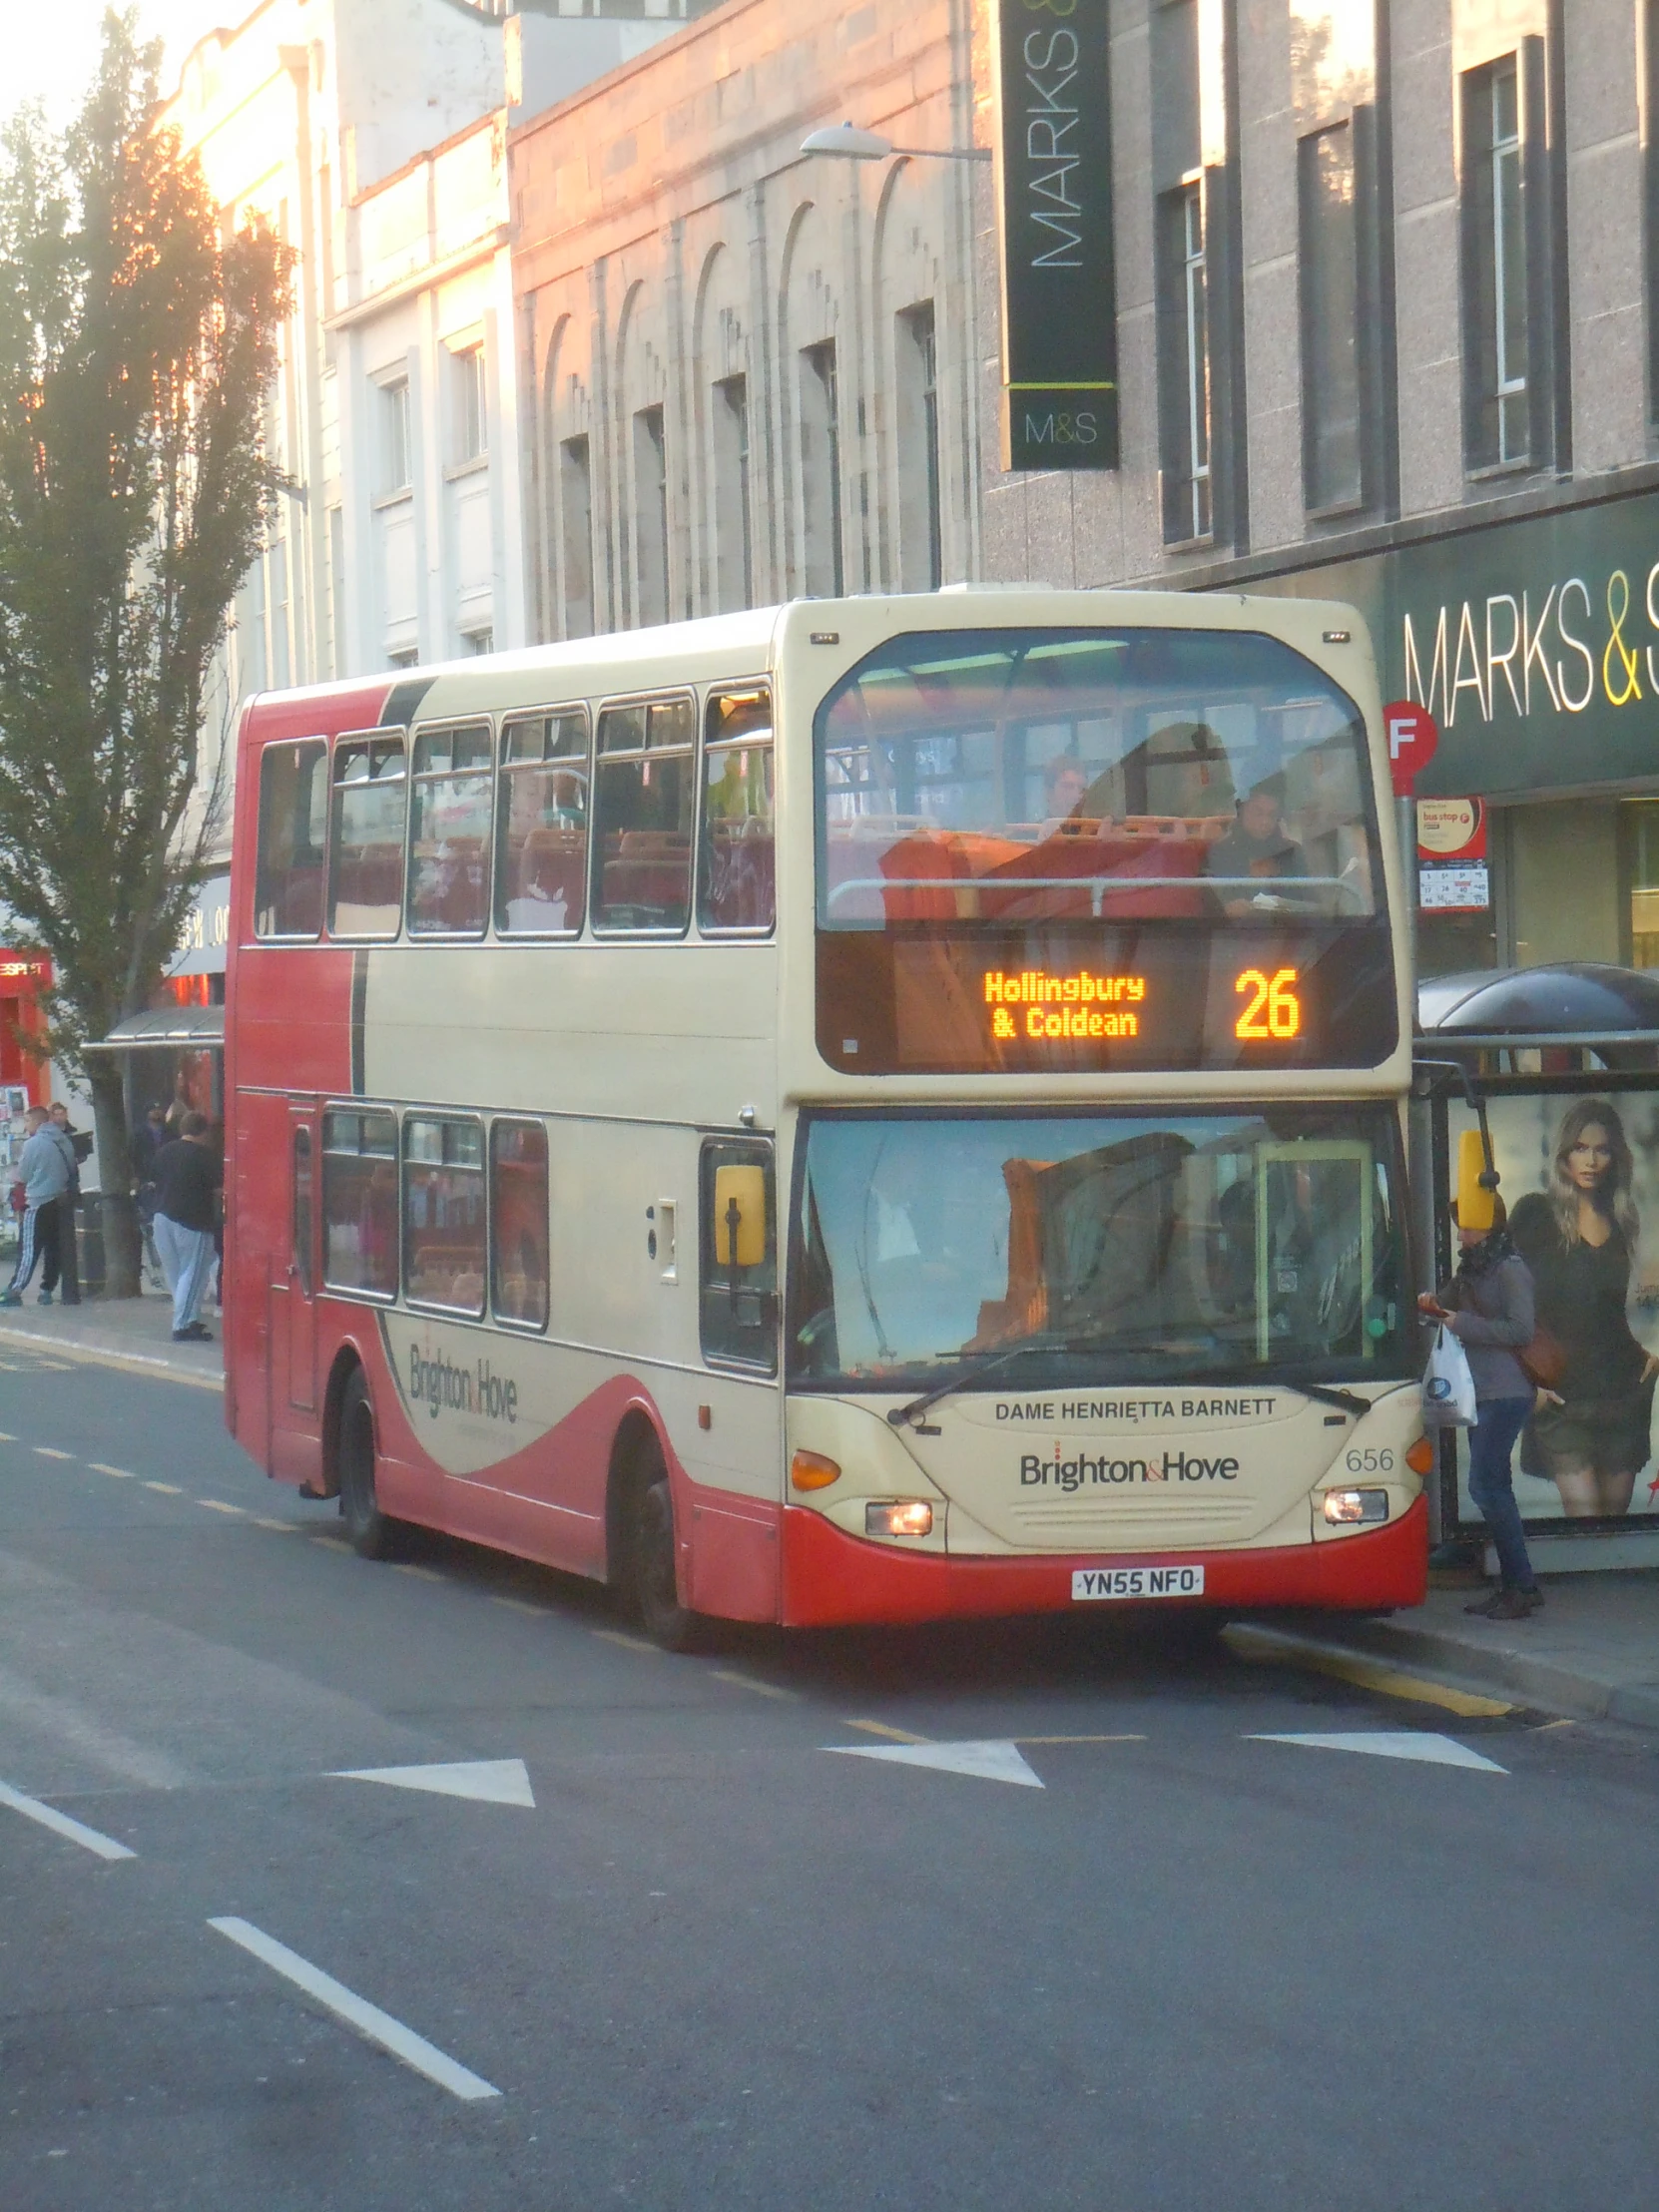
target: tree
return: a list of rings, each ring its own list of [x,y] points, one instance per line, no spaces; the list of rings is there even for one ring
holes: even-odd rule
[[[0,902],[55,961],[46,1042],[52,1056],[87,1076],[95,1106],[109,1293],[138,1295],[139,1245],[119,1060],[84,1049],[150,1002],[224,820],[223,768],[201,777],[201,729],[211,669],[237,588],[256,557],[283,482],[261,437],[280,326],[289,309],[290,252],[257,226],[224,236],[197,161],[155,126],[161,46],[138,46],[135,14],[104,16],[100,67],[78,121],[60,138],[28,111],[0,138]]]

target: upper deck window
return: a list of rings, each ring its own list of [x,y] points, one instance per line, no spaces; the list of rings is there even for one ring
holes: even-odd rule
[[[260,764],[260,809],[255,931],[260,938],[315,939],[322,927],[328,782],[326,742],[321,739],[267,746]]]
[[[423,730],[415,738],[411,787],[407,915],[411,935],[482,936],[487,922],[492,793],[492,739],[487,723],[453,729]]]
[[[775,924],[776,906],[773,707],[770,688],[759,685],[711,694],[707,705],[698,893],[698,924],[705,934],[766,934]]]
[[[893,638],[830,692],[815,723],[822,1048],[848,1069],[1251,1065],[1257,1043],[1279,1047],[1263,1064],[1373,1064],[1391,1048],[1394,1018],[1369,752],[1359,708],[1325,675],[1283,642],[1261,633],[1178,629],[941,631]],[[1039,1002],[1059,1024],[1032,1023]],[[1267,999],[1279,978],[1278,1021]]]
[[[332,936],[395,938],[402,904],[405,816],[407,785],[405,743],[402,731],[341,740],[334,752],[332,846],[328,927]]]
[[[597,854],[594,883],[594,922],[597,929],[683,933],[689,919],[695,792],[696,705],[687,695],[604,708],[599,717],[595,808]]]
[[[589,811],[589,734],[586,708],[572,705],[510,720],[503,728],[497,816],[496,926],[502,935],[574,935],[580,933],[585,913]]]

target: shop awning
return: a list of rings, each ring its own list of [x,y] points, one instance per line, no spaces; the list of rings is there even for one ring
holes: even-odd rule
[[[225,1009],[223,1003],[165,1008],[136,1014],[118,1023],[106,1038],[85,1047],[88,1051],[121,1051],[152,1048],[199,1050],[224,1047]]]
[[[1595,963],[1569,963],[1522,969],[1475,971],[1421,981],[1417,995],[1419,1036],[1452,1043],[1523,1048],[1558,1045],[1651,1044],[1659,1037],[1659,973]]]

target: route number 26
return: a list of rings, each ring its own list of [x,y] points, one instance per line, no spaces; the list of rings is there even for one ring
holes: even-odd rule
[[[1247,1040],[1294,1039],[1302,1030],[1302,1008],[1298,992],[1299,970],[1286,966],[1270,977],[1261,969],[1249,968],[1236,977],[1235,992],[1249,1000],[1236,1022],[1236,1037]]]

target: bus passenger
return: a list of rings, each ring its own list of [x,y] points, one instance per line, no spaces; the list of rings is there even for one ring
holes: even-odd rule
[[[1254,787],[1238,804],[1235,825],[1211,845],[1205,860],[1205,874],[1220,879],[1216,893],[1223,912],[1230,918],[1250,918],[1253,914],[1305,903],[1301,898],[1274,893],[1267,884],[1305,879],[1308,871],[1301,845],[1286,831],[1283,815],[1285,788],[1283,776],[1273,775]],[[1260,879],[1263,889],[1249,892],[1243,886],[1247,879]]]

